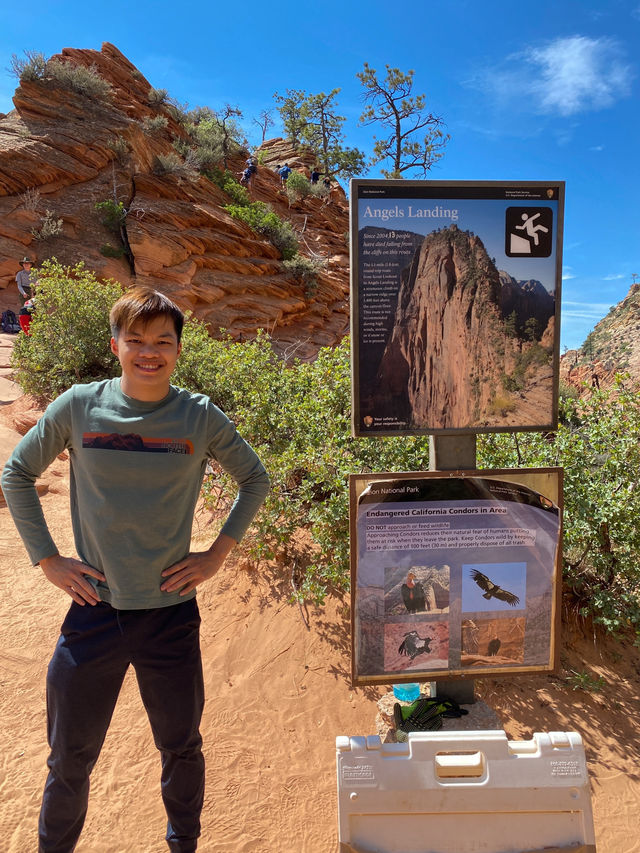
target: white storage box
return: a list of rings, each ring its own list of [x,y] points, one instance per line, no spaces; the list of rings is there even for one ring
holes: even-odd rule
[[[595,841],[585,756],[580,735],[572,732],[535,733],[531,741],[508,741],[504,731],[443,731],[410,734],[407,744],[382,744],[379,736],[336,738],[340,853],[549,853],[595,853]]]

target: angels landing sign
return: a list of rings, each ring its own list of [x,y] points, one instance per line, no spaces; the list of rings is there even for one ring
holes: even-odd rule
[[[552,671],[557,656],[556,631],[559,618],[561,468],[478,472],[350,475],[353,684],[381,683],[505,673]]]
[[[564,183],[558,182],[496,183],[355,180],[351,182],[351,254],[353,426],[354,435],[386,435],[540,429],[557,427],[557,380],[559,360],[559,317]]]

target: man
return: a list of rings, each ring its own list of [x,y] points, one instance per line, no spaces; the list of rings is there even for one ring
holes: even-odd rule
[[[137,287],[120,298],[111,311],[111,347],[122,367],[122,378],[74,386],[52,402],[36,426],[22,439],[5,467],[2,483],[5,497],[33,564],[39,564],[47,579],[73,599],[49,668],[47,680],[48,731],[51,753],[39,824],[39,853],[72,853],[78,841],[87,809],[89,776],[99,754],[126,670],[132,663],[162,761],[161,791],[168,817],[166,840],[173,853],[193,853],[197,847],[204,788],[204,765],[199,727],[204,701],[196,588],[216,574],[231,549],[242,536],[269,489],[263,465],[232,424],[207,398],[170,386],[170,378],[181,349],[182,315],[179,308],[160,292]],[[208,458],[213,457],[239,483],[239,493],[223,528],[208,551],[189,552],[193,514]],[[71,509],[77,557],[60,555],[48,531],[33,483],[64,448],[69,452],[71,467]]]
[[[33,295],[33,287],[36,282],[31,279],[32,263],[28,257],[24,257],[20,262],[21,269],[18,272],[15,277],[18,289],[25,302],[31,299]]]

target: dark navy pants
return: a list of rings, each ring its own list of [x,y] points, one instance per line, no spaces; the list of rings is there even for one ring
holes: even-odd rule
[[[47,673],[48,738],[51,751],[48,761],[49,774],[45,787],[39,825],[39,853],[72,853],[80,835],[87,810],[90,775],[101,749],[127,668],[132,664],[161,758],[161,791],[168,818],[166,841],[172,853],[193,853],[197,848],[204,791],[204,764],[199,727],[205,700],[199,642],[199,613],[195,598],[183,603],[153,610],[117,610],[105,603],[81,606],[73,602],[61,628],[61,634]]]

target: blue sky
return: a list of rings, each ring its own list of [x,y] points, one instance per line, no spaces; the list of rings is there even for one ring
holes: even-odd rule
[[[314,93],[341,87],[338,103],[350,144],[371,151],[373,129],[358,127],[362,89],[355,75],[366,63],[383,73],[385,64],[415,72],[414,92],[426,94],[429,110],[442,117],[452,138],[431,177],[444,180],[566,180],[562,346],[579,346],[595,323],[626,295],[635,272],[640,275],[637,200],[640,181],[637,149],[640,136],[639,89],[640,0],[538,0],[534,3],[508,3],[503,0],[423,0],[401,6],[381,0],[258,3],[253,0],[235,6],[213,2],[152,2],[31,0],[23,4],[4,4],[0,41],[0,111],[9,111],[16,81],[7,70],[11,55],[29,49],[51,55],[66,47],[99,49],[103,41],[113,42],[156,87],[166,88],[179,102],[216,108],[227,102],[241,106],[248,138],[259,139],[258,127],[250,121],[263,109],[274,107],[272,95],[292,87]],[[365,177],[380,177],[376,167]]]

